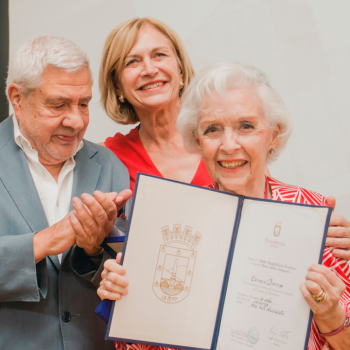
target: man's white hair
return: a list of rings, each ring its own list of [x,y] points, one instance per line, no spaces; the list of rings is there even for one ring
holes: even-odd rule
[[[63,70],[67,72],[75,72],[85,68],[89,70],[92,83],[92,73],[90,67],[89,60],[84,50],[70,40],[61,37],[45,35],[47,36],[38,36],[28,40],[16,50],[10,60],[8,70],[8,75],[6,85],[6,93],[8,97],[8,89],[11,83],[15,83],[25,95],[42,84],[42,75],[45,68],[49,65]]]
[[[229,90],[237,88],[253,88],[262,102],[265,117],[269,128],[272,129],[277,125],[279,125],[281,132],[279,136],[279,144],[274,154],[268,154],[267,160],[270,162],[276,159],[290,137],[292,130],[292,122],[290,116],[282,99],[272,88],[269,82],[267,75],[255,67],[245,65],[238,63],[224,62],[209,66],[200,71],[192,80],[182,98],[182,107],[177,122],[177,127],[184,139],[185,144],[188,150],[192,152],[197,152],[195,139],[198,135],[197,131],[198,125],[198,118],[200,114],[210,112],[204,109],[206,98],[215,95],[225,98]]]

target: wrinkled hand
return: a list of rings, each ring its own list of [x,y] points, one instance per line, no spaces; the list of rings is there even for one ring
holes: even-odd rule
[[[335,257],[346,260],[350,260],[350,222],[342,216],[338,215],[332,214],[327,235],[326,246],[332,248],[332,252]],[[328,205],[333,207],[333,211],[334,210],[336,202],[334,197],[329,196],[326,200]]]
[[[114,201],[117,207],[117,209],[118,211],[125,206],[126,202],[130,199],[132,195],[132,191],[129,189],[127,189],[122,191],[118,194],[115,192],[110,193],[111,198],[114,198],[115,195],[115,197]]]
[[[120,300],[124,296],[128,294],[128,290],[129,280],[125,277],[126,271],[124,267],[120,265],[121,258],[122,254],[118,253],[116,260],[111,259],[106,261],[104,264],[104,269],[101,275],[102,279],[100,283],[100,287],[97,289],[97,293],[102,300],[106,299],[113,300]]]
[[[35,263],[37,263],[46,257],[52,255],[56,255],[60,254],[64,252],[75,244],[76,240],[76,235],[70,223],[69,214],[61,220],[55,224],[35,234],[33,240]]]
[[[300,289],[304,298],[309,305],[314,314],[314,319],[319,328],[322,333],[327,333],[340,327],[345,322],[345,312],[339,302],[340,299],[345,290],[345,285],[338,276],[325,266],[317,264],[314,264],[309,267],[306,277],[306,281],[300,285]],[[320,293],[323,289],[327,294],[327,299],[322,303],[317,303],[312,296]]]
[[[116,193],[104,193],[99,191],[95,191],[93,196],[86,193],[81,195],[81,200],[75,196],[72,200],[72,202],[74,209],[69,216],[71,224],[76,234],[76,245],[84,249],[87,254],[92,255],[100,251],[100,246],[103,241],[109,234],[113,228],[119,210],[125,205],[126,201],[131,197],[131,190],[124,190],[118,194]]]

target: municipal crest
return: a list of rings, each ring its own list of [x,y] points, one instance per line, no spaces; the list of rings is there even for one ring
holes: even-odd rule
[[[164,244],[160,246],[153,284],[153,290],[156,296],[162,301],[166,303],[177,303],[183,300],[189,295],[194,271],[197,252],[194,250],[202,236],[199,232],[192,234],[192,227],[186,226],[182,232],[180,224],[174,224],[172,232],[168,226],[162,227],[162,232]]]
[[[280,235],[281,231],[281,227],[282,223],[280,222],[276,222],[275,224],[274,231],[274,233],[273,231],[275,237],[278,237]]]

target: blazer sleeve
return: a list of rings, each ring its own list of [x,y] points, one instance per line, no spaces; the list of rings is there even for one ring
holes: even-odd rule
[[[5,235],[0,238],[0,302],[10,302],[14,301],[33,302],[40,302],[40,293],[45,299],[47,291],[47,281],[46,258],[37,264],[35,264],[33,245],[33,238],[35,233],[31,232],[29,233],[14,235]]]
[[[86,255],[83,249],[76,246],[74,246],[71,253],[70,260],[71,267],[74,272],[79,276],[87,281],[91,282],[97,289],[102,279],[101,274],[104,268],[103,266],[105,261],[114,258],[107,253],[109,252],[104,251],[99,258],[99,262],[98,264],[92,259]]]

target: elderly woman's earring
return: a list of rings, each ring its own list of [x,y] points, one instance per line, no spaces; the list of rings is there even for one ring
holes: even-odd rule
[[[275,153],[274,149],[270,149],[269,154]]]
[[[120,102],[123,103],[125,102],[123,95],[120,95],[119,98]]]
[[[180,89],[183,89],[184,87],[184,83],[182,81],[180,84]]]

